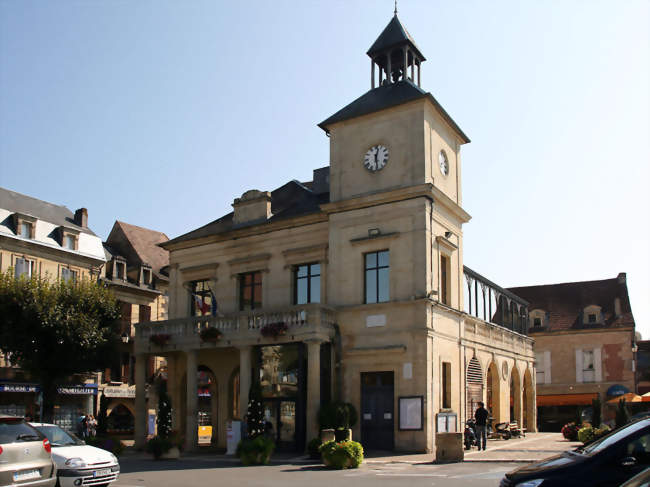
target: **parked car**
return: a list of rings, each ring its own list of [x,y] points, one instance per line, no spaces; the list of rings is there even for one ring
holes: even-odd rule
[[[553,487],[558,486],[587,487],[600,487],[619,486],[650,466],[650,417],[631,423],[587,445],[544,460],[538,463],[522,467],[506,474],[499,487]]]
[[[19,417],[0,415],[0,485],[6,486],[37,487],[54,487],[57,481],[56,472],[56,467],[51,454],[51,445],[47,438]]]
[[[93,486],[107,486],[118,479],[120,469],[118,459],[110,452],[86,444],[72,433],[65,431],[57,425],[41,423],[31,423],[37,430],[48,438],[52,447],[52,455],[57,467],[57,474],[60,487]]]
[[[621,485],[621,487],[650,487],[650,467]]]

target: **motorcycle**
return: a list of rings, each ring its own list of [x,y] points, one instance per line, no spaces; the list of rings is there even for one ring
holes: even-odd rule
[[[506,422],[501,422],[503,423],[499,423],[495,424],[495,430],[494,435],[501,438],[505,440],[509,440],[510,439],[512,435],[510,429],[510,424]]]
[[[473,446],[478,446],[478,437],[477,439],[475,420],[471,419],[466,421],[464,432],[464,444],[466,450],[470,450]]]

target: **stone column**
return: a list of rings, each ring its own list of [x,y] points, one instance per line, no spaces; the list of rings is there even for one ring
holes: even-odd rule
[[[307,397],[307,442],[318,436],[318,411],[320,407],[320,351],[321,341],[316,339],[306,341],[307,345],[308,358]]]
[[[240,349],[240,414],[242,421],[245,421],[249,398],[249,392],[251,384],[252,353],[252,346],[241,346]]]
[[[186,410],[186,429],[185,450],[189,451],[196,450],[198,443],[198,401],[197,368],[197,350],[190,350],[186,352],[187,399]]]
[[[147,355],[141,353],[135,355],[135,384],[136,388],[135,407],[135,430],[134,432],[136,449],[141,449],[145,447],[147,432],[147,418],[146,389],[146,373]]]
[[[391,59],[391,53],[388,53],[387,56],[387,79],[389,84],[393,83],[392,78]]]
[[[418,77],[417,83],[419,88],[421,84],[421,65],[418,61],[417,67]]]
[[[373,59],[371,59],[371,88],[374,89],[375,87],[375,64]]]
[[[407,70],[408,62],[408,48],[405,46],[403,49],[403,55],[404,59],[403,64],[404,68],[403,73],[403,78],[402,78],[405,82],[408,78]]]

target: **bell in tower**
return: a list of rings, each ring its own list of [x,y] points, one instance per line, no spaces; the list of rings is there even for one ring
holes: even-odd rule
[[[407,80],[415,84],[415,71],[417,66],[417,86],[420,87],[421,75],[421,63],[426,60],[418,48],[410,35],[402,25],[397,16],[397,10],[395,10],[394,16],[367,52],[367,54],[371,59],[371,88],[375,89],[375,64],[379,69],[378,86]]]

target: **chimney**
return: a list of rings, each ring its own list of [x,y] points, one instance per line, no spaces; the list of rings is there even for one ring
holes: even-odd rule
[[[621,315],[621,301],[620,297],[615,297],[614,301],[615,315],[617,317]]]
[[[272,215],[271,210],[271,193],[257,190],[249,190],[242,195],[241,198],[236,198],[232,205],[234,209],[233,224],[240,225],[252,223],[257,223],[265,221]]]
[[[86,208],[80,208],[75,211],[74,218],[74,223],[79,226],[83,228],[87,228],[88,216],[88,212]]]
[[[622,272],[618,274],[617,279],[619,284],[625,284],[626,282],[626,273]]]
[[[330,170],[329,165],[325,167],[313,170],[313,176],[312,191],[316,194],[320,194],[329,192],[329,188],[330,184],[329,182]]]

